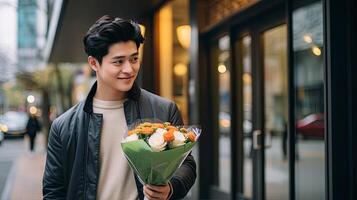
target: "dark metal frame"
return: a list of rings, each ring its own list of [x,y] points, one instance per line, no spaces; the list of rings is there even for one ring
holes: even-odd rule
[[[260,138],[262,142],[261,146],[265,146],[265,116],[265,100],[264,73],[264,65],[263,61],[264,49],[264,41],[262,37],[263,32],[267,30],[278,26],[286,23],[284,4],[282,4],[274,9],[275,13],[270,15],[268,14],[264,15],[264,19],[259,20],[259,22],[255,23],[252,30],[252,43],[252,54],[253,62],[252,60],[253,86],[253,130],[260,130],[263,132],[263,136]],[[256,170],[255,176],[253,180],[253,185],[259,186],[255,188],[253,187],[253,199],[261,200],[265,199],[266,192],[265,175],[265,148],[260,149],[262,150],[255,150],[253,156],[255,164],[252,164],[256,167],[255,172]]]
[[[232,112],[231,121],[231,167],[232,171],[231,184],[231,192],[230,199],[237,199],[242,197],[236,196],[237,192],[243,192],[243,186],[242,179],[236,178],[242,175],[243,165],[241,144],[243,139],[241,136],[243,131],[242,123],[239,116],[242,116],[242,104],[237,102],[241,94],[242,78],[242,71],[236,67],[236,56],[235,41],[245,33],[247,28],[253,31],[251,36],[259,40],[253,40],[252,47],[252,57],[257,59],[252,60],[253,77],[258,79],[253,81],[254,92],[253,95],[254,103],[253,108],[264,112],[264,102],[262,95],[264,90],[263,85],[263,70],[256,67],[262,67],[262,63],[258,63],[262,56],[262,42],[260,39],[260,35],[263,31],[281,24],[286,23],[286,9],[283,1],[272,1],[270,2],[261,2],[237,14],[230,19],[217,25],[216,27],[208,29],[204,32],[200,34],[200,49],[205,50],[199,54],[202,56],[200,67],[208,66],[206,67],[211,70],[201,69],[201,75],[207,78],[201,87],[207,86],[209,90],[205,92],[207,96],[215,97],[214,93],[211,93],[219,88],[214,88],[215,82],[211,73],[215,73],[210,66],[210,55],[209,48],[210,41],[215,40],[222,34],[227,33],[230,35],[231,59],[231,105]],[[208,113],[203,117],[201,122],[203,126],[209,127],[209,132],[207,132],[209,142],[204,142],[215,146],[207,146],[201,144],[200,150],[205,152],[209,149],[214,159],[204,157],[200,157],[200,161],[201,165],[210,166],[217,166],[209,170],[217,169],[218,158],[217,151],[217,137],[218,128],[211,123],[218,121],[212,117],[217,115],[217,108],[214,108],[215,102],[214,98],[207,101],[203,102],[208,109]],[[252,185],[258,186],[253,188],[253,199],[264,199],[265,194],[264,171],[264,149],[259,151],[255,151],[253,160],[255,168],[253,169],[256,176],[252,179],[259,180]],[[207,195],[207,189],[210,188],[212,194],[217,193],[224,195],[215,187],[211,187],[216,181],[218,177],[215,171],[213,179],[201,178],[200,183],[204,182],[205,185],[201,185],[201,198],[214,197]],[[264,123],[262,115],[255,115],[252,120],[256,122],[254,128],[264,130]],[[268,11],[279,11],[271,15],[270,20],[263,14]],[[250,26],[253,19],[260,15],[264,15],[264,19],[255,19],[254,26]],[[210,173],[205,172],[201,175],[204,177]],[[250,24],[246,23],[248,18]],[[255,109],[252,113],[257,113]]]
[[[326,183],[327,187],[326,192],[327,199],[332,200],[342,199],[351,200],[357,198],[356,189],[357,185],[356,160],[356,145],[357,139],[356,135],[357,131],[357,119],[356,115],[357,111],[357,72],[356,67],[357,63],[356,36],[356,1],[342,0],[337,1],[329,0],[324,0],[324,39],[326,46],[324,53],[326,65],[325,76],[326,83],[325,86],[325,108],[326,112],[325,117],[326,121],[325,130],[325,134],[327,135],[326,150],[327,159],[326,164],[327,168],[326,173],[327,178]]]
[[[296,122],[295,115],[295,85],[294,62],[293,38],[293,34],[292,13],[293,9],[292,2],[294,0],[288,0],[286,7],[287,23],[287,27],[288,39],[287,37],[288,44],[287,48],[288,52],[288,100],[289,111],[288,118],[289,123],[288,124],[288,144],[289,142],[288,148],[289,170],[289,192],[290,200],[295,200],[296,193],[295,192],[295,140],[296,142],[295,133],[295,120]]]
[[[241,49],[242,45],[241,41],[231,39],[230,42],[232,66],[231,69],[232,78],[230,79],[231,91],[231,108],[232,112],[231,119],[231,128],[232,132],[231,137],[231,144],[232,148],[231,157],[231,165],[232,169],[231,178],[231,191],[233,191],[231,194],[231,199],[235,199],[244,198],[244,197],[240,195],[236,196],[237,192],[239,194],[243,193],[244,189],[243,170],[244,163],[242,159],[244,155],[243,144],[243,125],[242,120],[238,120],[243,116],[243,103],[235,103],[235,100],[239,99],[243,99],[243,83],[242,78],[233,78],[235,77],[239,77],[243,74],[243,70],[241,67],[237,67],[237,62],[242,61],[242,55],[237,50],[237,48]],[[230,33],[230,38],[234,38],[235,34],[231,28]],[[242,66],[242,63],[239,63],[239,66]],[[237,180],[236,176],[241,178]]]
[[[213,130],[213,125],[210,118],[212,111],[211,105],[213,104],[212,99],[207,97],[211,96],[212,87],[212,83],[210,82],[209,75],[208,63],[209,53],[208,49],[209,45],[205,43],[206,39],[205,37],[199,37],[199,73],[200,71],[199,88],[208,88],[203,90],[201,89],[199,95],[200,100],[199,111],[199,122],[202,126],[202,131],[205,135],[200,138],[199,155],[199,159],[200,185],[200,199],[205,199],[209,198],[209,190],[210,186],[214,184],[214,175],[211,174],[214,170],[214,165],[211,164],[212,158],[215,158],[213,149],[214,145]]]

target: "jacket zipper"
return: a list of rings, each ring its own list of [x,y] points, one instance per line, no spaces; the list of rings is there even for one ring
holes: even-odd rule
[[[85,167],[85,172],[86,172],[85,176],[84,193],[85,191],[84,200],[88,199],[87,198],[87,189],[88,179],[87,175],[88,167],[87,169],[88,163],[88,150],[89,146],[88,145],[89,143],[87,142],[86,144]],[[97,182],[99,178],[99,166],[100,168],[99,160],[100,142],[101,139],[100,134],[100,130],[97,132],[99,133],[98,137],[99,139],[96,146],[96,152],[98,156],[97,159],[97,163],[98,163],[96,171],[97,178]],[[100,114],[95,114],[91,115],[90,116],[90,124],[93,124],[92,122],[94,119],[93,120],[93,115],[95,115],[99,116],[101,119],[100,126],[101,128],[102,124],[103,116]],[[89,124],[89,128],[90,128],[94,129],[93,125],[91,127]],[[88,134],[90,132],[90,130],[88,130]],[[97,184],[96,186],[96,192],[97,190]],[[93,134],[94,133],[93,131],[95,130],[92,130]],[[87,140],[88,140],[88,135],[87,136]],[[95,193],[94,195],[96,195]]]
[[[99,175],[100,165],[99,161],[100,163],[100,152],[101,136],[101,132],[103,121],[103,114],[95,114],[100,117],[100,123],[98,133],[98,139],[99,137],[97,144],[96,152],[98,156],[97,159],[97,169],[96,173],[97,177],[97,181],[95,191],[97,193],[98,184],[99,180]]]

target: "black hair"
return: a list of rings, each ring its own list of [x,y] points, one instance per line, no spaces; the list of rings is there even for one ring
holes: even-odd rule
[[[127,20],[119,18],[114,18],[108,15],[105,15],[99,19],[91,26],[86,34],[83,39],[84,49],[88,56],[92,56],[97,59],[100,65],[103,57],[108,54],[108,50],[111,45],[115,43],[120,42],[134,41],[139,49],[140,44],[144,42],[144,38],[141,33],[139,25],[131,20]]]

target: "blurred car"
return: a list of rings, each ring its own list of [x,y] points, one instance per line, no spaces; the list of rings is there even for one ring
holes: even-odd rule
[[[229,113],[225,112],[220,112],[219,115],[219,129],[221,134],[227,136],[229,135],[231,123],[231,118]]]
[[[314,113],[316,114],[311,114],[298,121],[296,125],[296,129],[299,134],[304,138],[302,139],[311,138],[316,138],[323,139],[324,137],[324,125],[325,127],[324,118],[324,114],[322,113]]]
[[[7,111],[4,115],[0,116],[0,130],[4,135],[4,137],[8,137],[23,136],[26,132],[26,127],[28,119],[28,117],[27,113],[23,112],[9,111],[8,113]]]
[[[3,135],[2,131],[0,131],[0,144],[1,146],[3,139],[4,141],[4,133]]]
[[[224,112],[220,112],[219,115],[219,126],[220,132],[222,135],[229,136],[231,128],[231,117],[230,113]],[[249,120],[245,119],[243,122],[243,130],[244,136],[250,137],[252,130],[252,122]]]

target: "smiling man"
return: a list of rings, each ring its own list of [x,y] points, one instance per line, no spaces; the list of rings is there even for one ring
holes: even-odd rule
[[[46,164],[43,181],[43,193],[44,199],[90,199],[119,200],[144,199],[144,195],[148,199],[176,199],[183,198],[195,182],[196,176],[196,165],[192,155],[189,155],[167,185],[160,186],[150,185],[142,185],[135,174],[131,170],[123,154],[120,144],[128,125],[139,119],[152,118],[170,122],[175,125],[183,125],[181,116],[175,103],[160,97],[140,88],[135,81],[140,68],[138,48],[144,41],[137,23],[127,20],[103,16],[89,29],[83,40],[85,51],[88,56],[88,63],[95,72],[97,80],[85,101],[79,103],[57,118],[53,123],[50,131]]]

